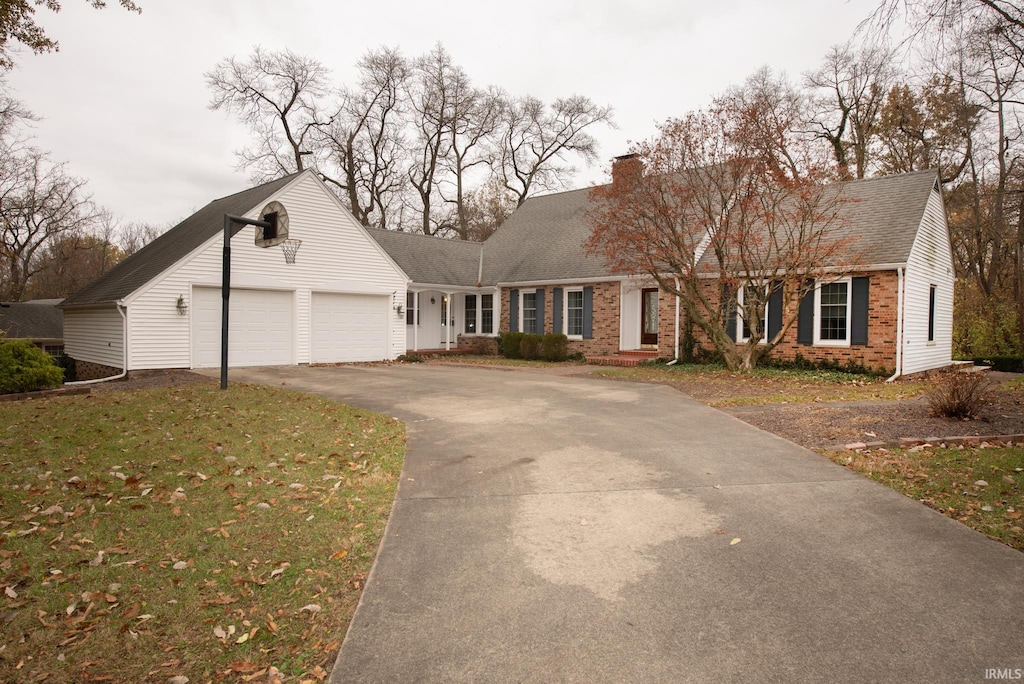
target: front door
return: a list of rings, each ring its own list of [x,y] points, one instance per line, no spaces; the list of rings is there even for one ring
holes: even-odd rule
[[[659,292],[657,288],[644,288],[642,292],[641,335],[641,345],[658,345],[659,315],[658,298]]]

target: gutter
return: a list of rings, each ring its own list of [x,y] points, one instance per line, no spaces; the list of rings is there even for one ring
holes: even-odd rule
[[[126,377],[128,372],[128,334],[126,311],[126,307],[123,303],[123,299],[115,303],[115,305],[123,321],[123,365],[122,372],[116,375],[97,379],[64,383],[65,386],[75,386],[88,385],[120,379]]]
[[[896,366],[894,374],[885,381],[890,382],[894,381],[902,375],[902,356],[904,325],[904,304],[905,276],[903,267],[898,267],[897,272],[898,278],[897,319],[896,360]]]

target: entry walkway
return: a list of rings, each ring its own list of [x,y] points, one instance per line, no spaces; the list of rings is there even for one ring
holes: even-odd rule
[[[696,402],[667,387],[462,367],[406,365],[388,367],[274,368],[233,370],[230,378],[300,389],[399,417],[408,425],[408,447],[401,485],[378,559],[332,674],[332,682],[983,681],[989,668],[1024,668],[1024,556],[826,459]]]

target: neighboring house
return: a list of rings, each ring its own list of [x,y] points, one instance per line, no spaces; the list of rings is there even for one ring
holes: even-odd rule
[[[224,215],[229,214],[254,219],[271,200],[283,203],[289,215],[289,237],[303,241],[295,264],[286,264],[280,249],[256,247],[256,228],[240,228],[231,241],[232,262],[229,339],[229,359],[232,366],[361,361],[392,359],[405,352],[405,328],[395,309],[404,304],[407,277],[311,171],[305,171],[214,201],[64,301],[66,353],[75,359],[79,380],[141,369],[218,367],[220,363],[221,289]]]
[[[63,313],[57,306],[63,299],[44,299],[21,302],[0,302],[0,339],[22,339],[30,341],[36,346],[55,357],[60,357],[64,350],[63,327]]]
[[[567,334],[571,350],[593,357],[633,351],[661,357],[676,357],[686,313],[678,301],[645,276],[616,273],[582,246],[591,234],[589,188],[527,199],[487,242],[475,243],[363,228],[309,170],[213,202],[64,302],[67,353],[96,373],[149,368],[194,368],[219,366],[220,288],[223,214],[253,217],[272,199],[286,205],[291,221],[290,237],[304,240],[296,265],[285,265],[279,251],[256,248],[252,228],[231,240],[233,253],[229,363],[233,366],[381,360],[394,358],[404,352],[456,348],[496,352],[496,336],[503,331]],[[949,365],[951,359],[953,275],[948,226],[935,172],[921,172],[846,183],[844,191],[853,201],[842,204],[843,230],[855,238],[861,260],[856,272],[834,282],[821,283],[801,305],[799,320],[776,350],[777,356],[849,361],[906,374]],[[781,318],[768,303],[768,326]],[[743,338],[742,320],[733,321],[734,335]]]

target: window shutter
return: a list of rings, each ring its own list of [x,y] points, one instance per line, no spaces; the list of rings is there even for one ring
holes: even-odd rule
[[[852,279],[851,320],[851,345],[868,345],[868,318],[870,277],[856,277]]]
[[[536,310],[537,320],[536,327],[538,334],[545,334],[545,290],[540,288],[536,289]]]
[[[563,309],[563,292],[562,288],[554,288],[552,302],[552,315],[553,323],[552,332],[560,335],[563,331],[563,323],[562,319]]]
[[[737,322],[737,310],[736,303],[733,299],[733,289],[727,284],[721,285],[721,307],[722,319],[725,324],[728,337],[735,342],[737,338],[736,334]]]
[[[767,341],[772,340],[782,327],[782,318],[783,298],[782,283],[774,283],[776,289],[769,294],[768,305]]]
[[[519,328],[519,289],[511,289],[510,294],[509,319],[509,332],[518,332]]]
[[[584,339],[593,339],[593,301],[594,289],[591,285],[583,288],[583,335]]]
[[[800,301],[798,316],[798,329],[797,340],[799,344],[808,345],[812,345],[814,338],[814,292],[813,281],[811,281],[811,286],[809,290]]]

